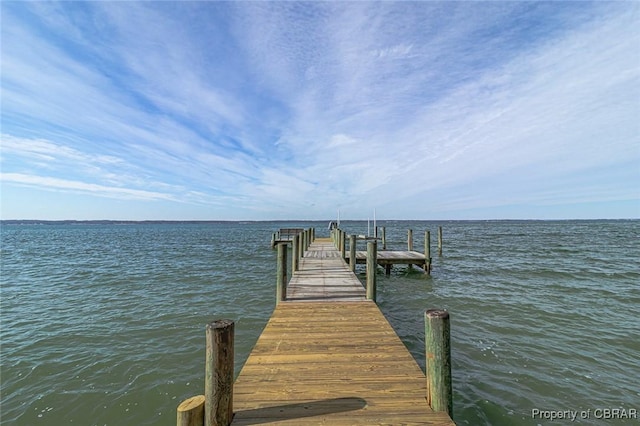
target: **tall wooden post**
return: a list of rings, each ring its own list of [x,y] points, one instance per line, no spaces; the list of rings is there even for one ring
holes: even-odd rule
[[[413,238],[412,229],[409,229],[407,235],[407,243],[408,251],[413,251]]]
[[[356,236],[357,235],[353,234],[349,236],[349,250],[350,248],[349,255],[349,266],[351,271],[355,273],[357,259],[356,258]]]
[[[177,426],[204,426],[204,419],[205,395],[198,395],[184,400],[177,408]]]
[[[303,241],[304,241],[303,233],[301,232],[298,234],[299,238],[298,250],[298,254],[299,262],[304,256],[304,249],[303,245],[304,245]]]
[[[386,250],[386,227],[383,227],[381,228],[382,232],[382,250]]]
[[[299,267],[298,266],[298,247],[299,239],[298,234],[297,234],[293,236],[292,241],[292,260],[291,258],[292,266],[292,273],[296,271],[298,271]]]
[[[276,235],[275,231],[273,234],[272,232],[271,243],[271,247],[274,248],[275,248]]]
[[[445,411],[452,417],[453,400],[452,391],[451,368],[450,335],[449,313],[445,310],[437,309],[430,309],[425,311],[425,353],[426,359],[427,401],[434,411]]]
[[[277,277],[276,300],[276,304],[286,299],[287,264],[287,243],[279,243],[277,249]]]
[[[438,249],[439,255],[442,255],[443,235],[442,234],[442,226],[439,226],[438,229]]]
[[[346,232],[342,230],[341,229],[340,248],[342,259],[345,259],[346,257]]]
[[[367,241],[366,279],[366,298],[370,300],[376,301],[376,278],[377,256],[377,241]]]
[[[425,260],[424,271],[426,274],[430,274],[431,270],[431,264],[430,243],[430,231],[425,231],[424,244],[424,250]]]
[[[222,319],[208,324],[206,328],[206,356],[205,379],[205,426],[230,426],[233,415],[233,389],[234,367],[234,321]]]
[[[298,268],[300,265],[300,259],[301,261],[303,254],[304,256],[304,237],[302,234],[302,232],[301,231],[298,235]]]
[[[302,233],[303,249],[303,253],[307,250],[308,244],[308,236],[306,231],[305,229]]]

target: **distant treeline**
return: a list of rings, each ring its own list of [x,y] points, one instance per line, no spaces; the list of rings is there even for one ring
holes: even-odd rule
[[[292,219],[288,220],[137,220],[46,220],[34,220],[12,219],[0,219],[0,225],[117,225],[150,224],[226,224],[272,223],[295,222],[312,223],[316,222],[322,224],[326,223],[326,220],[296,220]]]
[[[68,225],[91,225],[102,224],[107,225],[111,224],[115,225],[138,224],[201,224],[230,223],[236,223],[239,221],[201,221],[203,220],[185,221],[157,220],[145,220],[141,221],[127,220],[0,220],[0,224],[5,225]]]

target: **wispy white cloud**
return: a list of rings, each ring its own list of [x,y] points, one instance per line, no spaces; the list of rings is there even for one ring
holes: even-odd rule
[[[114,164],[123,162],[120,158],[112,156],[96,154],[87,154],[65,145],[60,145],[44,139],[28,139],[16,137],[9,135],[1,135],[3,155],[12,154],[32,159],[49,162],[53,162],[62,159],[68,159],[78,164],[89,163]]]
[[[171,199],[171,197],[164,193],[147,191],[133,189],[120,187],[113,187],[50,177],[29,175],[14,173],[2,173],[0,176],[3,182],[10,183],[14,183],[31,186],[51,188],[57,190],[65,190],[86,192],[94,195],[128,199],[163,200]]]

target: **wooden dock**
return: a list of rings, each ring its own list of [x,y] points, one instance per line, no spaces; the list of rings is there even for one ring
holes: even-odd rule
[[[233,393],[233,425],[268,424],[308,425],[313,424],[401,424],[454,425],[447,412],[433,412],[426,400],[426,377],[374,302],[366,299],[363,286],[344,261],[330,239],[316,239],[306,250],[286,288],[286,299],[278,304],[234,384]]]
[[[177,426],[202,426],[272,424],[305,425],[455,425],[450,416],[452,409],[449,333],[449,316],[446,311],[435,309],[425,311],[426,377],[375,303],[375,244],[369,242],[366,289],[360,282],[344,259],[344,245],[338,250],[335,238],[315,239],[315,229],[296,232],[292,239],[292,275],[287,284],[286,265],[287,243],[277,244],[278,254],[276,308],[238,376],[234,382],[234,321],[222,319],[208,324],[206,331],[205,394],[186,399],[177,407]]]

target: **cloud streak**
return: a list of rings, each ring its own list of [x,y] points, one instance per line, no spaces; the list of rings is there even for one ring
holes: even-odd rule
[[[55,178],[21,174],[17,173],[4,173],[1,175],[3,182],[25,185],[29,186],[44,187],[56,190],[61,190],[78,191],[101,196],[129,199],[159,200],[160,199],[170,199],[172,198],[163,193],[147,191],[118,187],[109,187],[100,185]]]
[[[305,3],[271,2],[229,3],[100,2],[68,3],[3,4],[2,47],[2,185],[55,190],[64,204],[64,191],[78,191],[98,197],[148,200],[150,219],[163,210],[174,215],[177,207],[189,218],[218,219],[326,218],[339,207],[356,217],[366,217],[373,208],[390,218],[475,217],[473,213],[501,217],[504,205],[517,205],[522,216],[533,206],[639,200],[640,128],[640,32],[637,28],[640,6],[632,3],[409,3]],[[11,200],[3,200],[3,216],[29,215],[28,206],[16,207]],[[617,211],[611,207],[611,216],[638,216],[640,210]]]

